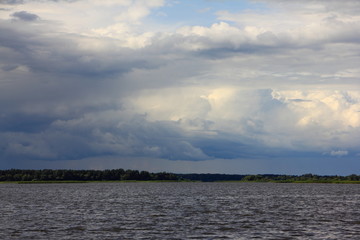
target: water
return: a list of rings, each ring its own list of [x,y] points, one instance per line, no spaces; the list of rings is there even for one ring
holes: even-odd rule
[[[360,239],[360,185],[334,184],[285,184],[263,183],[182,183],[98,183],[76,184],[0,184],[0,239],[72,239],[238,239]]]

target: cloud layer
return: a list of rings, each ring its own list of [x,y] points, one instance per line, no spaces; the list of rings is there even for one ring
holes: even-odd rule
[[[360,118],[359,60],[360,24],[359,5],[358,1],[311,1],[294,2],[274,0],[248,2],[245,9],[230,11],[225,0],[222,4],[203,1],[196,14],[214,11],[211,25],[195,24],[197,19],[174,23],[170,12],[180,7],[181,2],[132,0],[112,1],[52,1],[22,0],[24,1],[0,1],[0,167],[36,167],[99,167],[146,166],[154,170],[192,171],[181,166],[193,166],[198,171],[245,172],[278,172],[272,165],[278,166],[280,172],[346,173],[359,166]],[[333,165],[322,172],[321,167],[327,161]],[[222,168],[221,163],[235,168]]]

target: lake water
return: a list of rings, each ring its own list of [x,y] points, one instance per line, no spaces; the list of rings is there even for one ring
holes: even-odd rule
[[[0,184],[0,239],[72,239],[230,239],[360,239],[360,185],[342,184],[286,184],[264,183],[189,183],[183,182],[175,183],[97,183],[73,184]]]

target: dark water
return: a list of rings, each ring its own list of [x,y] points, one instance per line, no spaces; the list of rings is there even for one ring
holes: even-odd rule
[[[91,183],[87,184],[31,184],[27,185],[0,184],[0,239],[145,239],[314,239],[360,239],[360,185],[334,184],[283,184],[261,183]]]

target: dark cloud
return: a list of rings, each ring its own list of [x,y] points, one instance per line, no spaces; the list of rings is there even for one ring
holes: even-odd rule
[[[42,108],[41,112],[46,111],[52,111],[60,106],[69,109],[73,109],[77,106],[83,104],[87,107],[92,104],[113,104],[110,102],[122,97],[128,93],[129,89],[138,88],[143,83],[124,79],[123,76],[135,69],[143,69],[154,68],[159,64],[155,61],[151,61],[140,52],[116,46],[113,41],[108,40],[109,48],[103,51],[99,51],[90,47],[86,48],[78,47],[83,42],[98,43],[99,39],[63,34],[47,34],[52,25],[44,24],[40,26],[25,26],[18,22],[1,21],[0,30],[3,34],[0,35],[0,57],[1,81],[10,83],[2,86],[0,96],[2,109],[12,111],[18,108],[29,108],[30,113],[34,107],[37,109]]]
[[[83,114],[54,116],[50,119],[49,114],[40,114],[15,115],[1,118],[0,141],[0,148],[3,150],[0,159],[44,160],[51,161],[79,159],[91,157],[111,156],[123,158],[145,156],[149,158],[161,158],[171,160],[187,160],[194,161],[220,158],[225,159],[238,159],[289,158],[294,155],[298,157],[328,157],[317,151],[290,150],[285,147],[270,147],[260,141],[248,136],[259,133],[258,128],[249,128],[244,135],[233,134],[217,131],[217,136],[200,135],[188,136],[177,122],[169,121],[148,121],[144,115],[135,115],[119,109],[104,110],[105,106],[94,110],[87,109],[83,110]]]
[[[75,2],[80,0],[0,0],[0,4],[15,5],[20,5],[25,3],[38,2],[44,2],[48,1],[57,2]]]
[[[1,0],[0,3],[1,4],[15,5],[22,4],[26,1],[24,0]]]
[[[31,22],[34,21],[39,20],[39,16],[38,16],[35,14],[30,13],[25,11],[19,11],[21,12],[16,12],[11,15],[13,17],[18,20]]]
[[[3,132],[5,131],[10,132],[22,132],[31,133],[44,131],[54,119],[51,116],[45,115],[28,114],[16,112],[17,113],[15,113],[11,115],[5,114],[3,113],[0,117],[0,131]]]
[[[175,160],[203,160],[209,158],[201,150],[193,146],[183,138],[180,130],[173,122],[156,122],[152,123],[147,121],[141,116],[136,117],[126,120],[121,112],[118,118],[110,121],[106,113],[94,112],[94,115],[76,119],[63,120],[57,119],[41,119],[35,116],[28,116],[15,122],[8,119],[2,119],[2,126],[6,129],[1,129],[0,137],[1,141],[0,148],[3,149],[1,159],[10,158],[19,158],[57,160],[65,159],[78,159],[95,156],[111,156],[134,157],[139,156],[158,157]],[[96,115],[99,115],[105,119],[97,119]]]
[[[121,100],[134,83],[124,81],[122,76],[136,68],[151,68],[156,65],[147,61],[141,53],[114,45],[106,51],[97,51],[91,48],[79,48],[79,42],[90,42],[99,40],[80,36],[48,34],[48,30],[53,26],[44,23],[40,26],[25,26],[17,21],[2,21],[0,25],[1,32],[0,39],[1,52],[0,61],[1,76],[0,103],[2,111],[0,117],[0,134],[2,154],[1,159],[45,159],[49,160],[70,159],[77,159],[91,156],[110,155],[131,156],[152,153],[153,145],[147,143],[146,136],[155,133],[150,129],[142,127],[143,133],[138,132],[130,122],[125,130],[116,127],[122,120],[127,113],[120,114],[119,119],[110,121],[104,111],[121,111]],[[25,12],[18,12],[13,16],[26,21],[35,20],[34,16]],[[162,156],[171,151],[165,148],[154,153]],[[107,140],[107,132],[112,132],[115,140]],[[133,142],[126,143],[130,135],[135,137]],[[97,115],[104,116],[104,121],[97,120]],[[75,128],[70,126],[77,122],[81,122]]]
[[[345,0],[341,1],[335,0],[308,0],[298,1],[276,0],[250,0],[254,2],[259,2],[267,4],[271,4],[271,7],[275,6],[279,6],[298,10],[296,11],[315,12],[319,12],[330,11],[341,12],[349,14],[358,14],[360,9],[360,2],[357,0]]]

